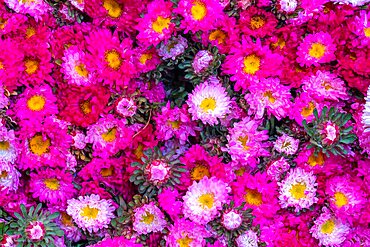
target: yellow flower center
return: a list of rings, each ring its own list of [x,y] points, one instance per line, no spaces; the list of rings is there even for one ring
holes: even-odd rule
[[[0,17],[0,29],[4,29],[7,23],[7,20]]]
[[[30,75],[36,73],[37,69],[38,71],[39,65],[39,61],[31,59],[26,59],[24,62],[26,69],[26,73]]]
[[[45,97],[44,97],[40,95],[35,95],[33,96],[27,100],[27,105],[30,110],[35,111],[39,111],[43,110],[45,105],[46,101]]]
[[[199,1],[195,1],[194,3],[193,1],[193,6],[191,8],[191,13],[194,20],[199,21],[203,19],[206,15],[207,14],[207,10],[206,6],[203,2]]]
[[[244,135],[246,136],[240,136],[238,139],[239,143],[240,141],[242,145],[244,149],[245,150],[249,150],[250,148],[247,144],[249,139],[248,135]]]
[[[341,192],[337,192],[334,194],[335,202],[336,206],[339,208],[340,208],[348,204],[348,198]]]
[[[36,154],[36,155],[40,156],[44,154],[49,152],[49,148],[51,144],[50,138],[49,140],[48,137],[45,141],[43,137],[41,134],[35,134],[34,137],[31,138],[29,142],[29,147],[32,153]]]
[[[35,35],[36,33],[36,32],[35,28],[32,27],[28,27],[26,31],[26,38],[29,38]]]
[[[210,177],[210,173],[209,169],[206,165],[198,164],[191,170],[190,175],[192,180],[199,181],[206,176],[209,177]]]
[[[10,144],[8,141],[0,141],[0,150],[6,151],[9,150]]]
[[[138,147],[134,150],[134,153],[137,159],[141,159],[139,158],[143,157],[143,150],[144,146],[140,143],[139,145],[138,143]]]
[[[366,37],[370,37],[370,27],[366,27],[368,28],[364,28],[364,33]]]
[[[310,51],[309,49],[309,54],[310,56],[315,58],[318,59],[322,58],[324,56],[326,48],[325,45],[324,45],[320,43],[313,43],[311,46]]]
[[[185,238],[177,239],[176,241],[179,245],[181,247],[190,247],[190,243],[194,240],[193,239],[188,237],[187,235]]]
[[[165,18],[161,16],[158,16],[156,20],[152,23],[152,27],[155,32],[159,33],[163,33],[164,28],[165,29],[168,29],[171,19],[172,18]]]
[[[334,231],[335,225],[334,221],[330,219],[328,220],[323,224],[322,224],[321,228],[321,232],[325,234],[330,234]]]
[[[240,168],[234,171],[235,175],[239,176],[243,176],[246,171],[247,170],[243,167]]]
[[[317,156],[316,156],[314,152],[312,152],[312,153],[309,157],[308,161],[307,162],[310,166],[323,165],[325,160],[324,161],[324,156],[322,152],[319,152]]]
[[[325,89],[326,91],[327,89],[327,91],[331,89],[333,89],[333,88],[330,83],[331,82],[325,81],[321,84]]]
[[[0,60],[0,70],[4,69],[4,66],[2,62]]]
[[[204,112],[212,111],[215,110],[216,106],[216,100],[214,98],[210,97],[208,98],[203,99],[200,105],[200,107],[203,111]]]
[[[296,198],[294,199],[298,200],[302,198],[304,198],[307,196],[305,195],[306,185],[303,183],[299,183],[292,185],[292,188],[290,190],[290,192],[293,198]]]
[[[258,206],[262,204],[262,195],[258,190],[254,189],[248,189],[247,187],[246,191],[246,195],[245,193],[244,198],[247,204],[251,205]]]
[[[261,62],[259,57],[254,54],[250,55],[248,55],[248,56],[244,58],[244,67],[243,71],[247,74],[249,74],[254,75],[258,70],[259,72],[260,66],[260,62]]]
[[[109,67],[115,70],[118,70],[120,67],[122,63],[121,57],[119,53],[115,50],[114,49],[105,52],[105,60],[108,64]]]
[[[146,211],[146,214],[142,216],[141,222],[146,223],[144,224],[150,225],[154,220],[155,216],[149,212]]]
[[[49,189],[54,191],[58,190],[60,186],[60,181],[55,178],[47,178],[49,179],[45,179],[44,182],[45,186]]]
[[[103,6],[108,12],[108,16],[112,17],[113,18],[119,18],[122,14],[122,9],[119,3],[114,0],[104,0],[103,5]]]
[[[274,43],[270,43],[272,44],[270,45],[272,49],[276,49],[278,46],[281,50],[282,49],[286,46],[286,43],[284,39],[280,37],[279,37],[278,41]]]
[[[179,129],[180,125],[180,121],[176,120],[178,121],[167,121],[167,124],[172,127],[172,128],[176,130]]]
[[[92,107],[90,101],[86,100],[82,102],[81,102],[79,106],[80,108],[80,109],[84,115],[86,115],[92,112]]]
[[[275,96],[274,98],[271,91],[267,91],[262,95],[267,98],[268,98],[269,102],[273,104],[274,104],[276,100]]]
[[[213,207],[214,203],[214,195],[210,193],[205,194],[201,195],[198,199],[198,201],[203,209],[207,207],[209,209],[211,209]]]
[[[212,31],[209,36],[209,40],[211,41],[218,40],[216,41],[220,44],[226,43],[225,42],[227,36],[225,32],[221,30],[217,30],[219,29]]]
[[[68,226],[73,226],[72,217],[65,212],[61,212],[61,223],[62,221],[63,225]]]
[[[75,66],[75,70],[79,76],[80,75],[82,77],[87,77],[89,73],[88,72],[84,64],[80,64]]]
[[[144,65],[148,60],[152,59],[153,55],[150,53],[145,53],[141,55],[139,59],[139,62]]]
[[[112,176],[114,172],[114,168],[115,167],[111,166],[108,168],[102,168],[100,172],[101,176],[106,177]]]
[[[8,172],[6,171],[1,171],[0,175],[0,179],[3,179],[7,177],[8,176]]]
[[[250,23],[250,27],[253,31],[254,30],[258,29],[264,26],[265,24],[265,18],[262,16],[256,15],[258,16],[253,16],[251,19]]]
[[[105,133],[104,133],[101,135],[104,141],[109,142],[111,142],[115,140],[116,138],[117,128],[115,127],[110,129]]]
[[[96,208],[92,208],[88,205],[81,209],[80,215],[83,217],[87,217],[89,219],[96,219],[98,215],[99,211],[100,210]]]
[[[301,114],[303,117],[307,117],[312,115],[315,108],[315,104],[313,102],[309,102],[308,106],[303,108],[301,112]]]

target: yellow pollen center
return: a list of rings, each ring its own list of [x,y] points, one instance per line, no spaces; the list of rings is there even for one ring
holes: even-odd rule
[[[315,108],[315,104],[313,102],[309,102],[308,106],[303,108],[301,112],[301,114],[303,117],[307,117],[312,115]]]
[[[194,240],[193,239],[188,237],[187,235],[185,238],[177,239],[176,241],[179,245],[181,247],[190,247],[190,243]]]
[[[142,216],[141,222],[145,223],[145,224],[149,225],[153,222],[155,217],[154,216],[154,215],[149,212],[146,211],[146,214]]]
[[[84,115],[86,115],[92,112],[92,108],[91,103],[87,100],[82,102],[81,102],[79,106],[80,108],[80,109]]]
[[[253,31],[254,30],[258,29],[264,26],[265,24],[265,18],[261,16],[256,15],[258,16],[253,16],[251,19],[250,23],[250,27]]]
[[[60,186],[60,181],[55,178],[47,178],[49,179],[45,179],[44,182],[45,186],[49,189],[54,191],[58,190]]]
[[[250,205],[258,206],[262,204],[262,195],[258,190],[254,189],[248,189],[247,187],[246,192],[246,194],[244,196],[245,201]]]
[[[26,38],[29,38],[35,35],[36,33],[36,32],[35,28],[32,27],[28,27],[26,31]]]
[[[33,96],[27,100],[27,105],[30,110],[35,111],[39,111],[43,110],[46,102],[45,97],[44,97],[40,95],[35,95]]]
[[[327,91],[331,89],[333,89],[333,88],[330,83],[331,82],[324,81],[321,85],[326,89],[324,90],[328,90]]]
[[[214,111],[216,107],[216,100],[214,98],[211,97],[203,99],[200,105],[200,108],[204,111],[202,112]]]
[[[101,135],[104,141],[109,142],[111,142],[115,140],[116,138],[117,128],[115,127],[113,128],[112,128],[105,133],[104,133]]]
[[[324,45],[320,43],[313,43],[311,46],[310,51],[309,49],[309,54],[312,58],[313,57],[317,59],[321,59],[324,56],[326,48],[325,45]]]
[[[26,73],[30,75],[36,73],[37,69],[38,71],[39,65],[39,61],[30,59],[26,59],[24,62],[26,69]]]
[[[244,67],[243,69],[244,73],[254,75],[258,70],[259,72],[260,66],[260,62],[261,62],[259,57],[253,54],[251,55],[247,55],[249,56],[245,57],[243,63],[244,63]]]
[[[0,70],[4,69],[4,66],[2,62],[0,60]]]
[[[370,27],[366,27],[368,28],[364,28],[364,33],[366,37],[370,37]]]
[[[105,60],[110,68],[115,69],[113,70],[118,70],[120,67],[122,63],[121,57],[119,53],[115,50],[114,49],[105,52]]]
[[[75,66],[75,70],[79,76],[80,75],[82,77],[87,77],[89,73],[88,72],[84,64],[80,64]]]
[[[7,177],[8,176],[8,172],[6,171],[1,171],[0,175],[0,179],[3,179]]]
[[[200,164],[197,164],[191,171],[190,173],[191,177],[192,180],[199,181],[206,176],[206,177],[210,177],[210,172],[208,167],[204,165]]]
[[[4,29],[7,23],[7,20],[0,17],[0,29]]]
[[[49,140],[48,137],[45,141],[43,137],[41,134],[37,134],[29,140],[29,147],[32,153],[36,154],[36,155],[40,156],[44,154],[49,152],[49,148],[51,144],[50,138]]]
[[[301,199],[306,197],[305,193],[306,187],[307,186],[303,183],[299,183],[292,185],[292,188],[290,190],[290,192],[293,198],[295,198],[297,200]]]
[[[201,195],[198,199],[198,201],[203,209],[207,208],[210,209],[213,207],[214,203],[214,195],[210,193],[205,194]]]
[[[312,152],[312,153],[309,157],[309,158],[307,162],[310,166],[323,165],[325,160],[324,161],[324,156],[322,152],[319,152],[317,156],[316,157],[314,152]]]
[[[143,150],[144,146],[140,143],[139,145],[138,143],[138,147],[134,150],[134,153],[137,159],[141,159],[139,158],[143,157]]]
[[[191,6],[191,13],[194,20],[199,21],[203,19],[206,15],[207,13],[207,9],[204,3],[200,1],[195,1],[193,4],[192,8]]]
[[[284,39],[280,37],[277,42],[273,43],[271,43],[271,47],[272,49],[276,49],[278,46],[281,50],[282,49],[286,46],[286,43]]]
[[[96,219],[98,215],[99,211],[97,208],[92,208],[88,205],[83,208],[82,209],[80,213],[81,216],[83,217],[87,217],[89,219]]]
[[[148,60],[152,59],[153,55],[150,53],[145,53],[141,55],[139,59],[139,62],[144,65]]]
[[[103,6],[108,12],[108,16],[112,17],[113,18],[119,18],[122,14],[122,9],[119,3],[118,3],[114,0],[104,0],[103,5]]]
[[[72,217],[65,212],[61,212],[61,223],[62,221],[63,225],[68,226],[73,226]]]
[[[158,16],[156,20],[152,23],[152,27],[155,32],[159,33],[163,33],[164,28],[165,29],[168,29],[171,19],[172,18],[165,18],[161,16]]]
[[[114,172],[114,168],[115,167],[111,166],[108,168],[102,168],[100,172],[101,176],[106,177],[112,176]]]
[[[243,167],[240,168],[234,171],[235,175],[239,176],[243,176],[246,171],[247,170]]]
[[[227,36],[225,32],[221,30],[215,30],[211,32],[209,36],[209,40],[211,41],[218,40],[216,41],[220,44],[226,43],[225,42]]]
[[[348,200],[346,196],[341,192],[336,192],[334,195],[335,203],[338,208],[340,208],[348,204]]]
[[[330,219],[331,220],[327,220],[324,224],[322,224],[321,228],[321,232],[324,234],[330,234],[334,231],[335,225],[334,221]]]
[[[244,135],[246,136],[240,136],[238,139],[239,143],[240,141],[242,145],[244,149],[245,150],[249,150],[250,148],[247,144],[249,139],[248,135]]]
[[[175,129],[175,130],[179,129],[180,125],[180,121],[176,120],[178,121],[167,121],[167,124],[173,128],[171,129]]]
[[[276,100],[275,96],[274,98],[271,91],[267,91],[262,95],[265,97],[269,100],[269,102],[273,104],[273,102],[274,104]]]
[[[9,150],[10,144],[8,141],[0,141],[0,150],[6,151]]]

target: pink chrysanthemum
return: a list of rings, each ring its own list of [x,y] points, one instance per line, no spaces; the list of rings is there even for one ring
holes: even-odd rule
[[[184,215],[191,220],[199,223],[200,224],[206,224],[219,215],[219,211],[222,207],[222,205],[228,201],[229,195],[227,194],[231,192],[230,187],[225,183],[218,179],[214,177],[209,178],[205,177],[198,182],[194,181],[192,185],[188,189],[188,190],[183,198],[184,201],[183,210]]]
[[[21,142],[21,153],[19,156],[19,164],[21,169],[38,169],[43,166],[46,165],[53,167],[60,167],[64,168],[66,165],[66,158],[69,153],[69,149],[73,139],[68,135],[66,126],[60,123],[53,117],[47,117],[42,124],[29,121],[23,127],[19,133]]]
[[[27,14],[28,14],[33,17],[37,20],[41,20],[43,15],[44,15],[50,12],[51,10],[50,6],[45,2],[41,0],[24,1],[12,0],[5,0],[5,2],[9,8],[13,9],[16,13]]]
[[[14,112],[18,119],[22,121],[26,120],[29,121],[34,121],[41,122],[44,117],[52,115],[58,113],[58,109],[56,103],[57,100],[52,91],[49,85],[45,84],[43,85],[37,86],[33,88],[28,88],[21,94],[21,98],[17,101],[13,109]]]
[[[266,108],[268,115],[273,114],[279,120],[287,116],[288,112],[291,107],[290,97],[291,99],[290,88],[281,84],[279,78],[268,78],[252,84],[249,87],[250,94],[245,94],[245,99],[250,106],[249,113],[250,115],[254,113],[257,119],[261,119],[263,116]]]
[[[6,190],[8,191],[12,191],[16,192],[18,188],[19,184],[19,179],[21,175],[13,164],[6,162],[0,160],[0,191]]]
[[[311,95],[305,92],[304,92],[294,99],[294,107],[290,108],[288,112],[290,118],[295,120],[301,127],[302,125],[302,121],[305,120],[308,122],[310,122],[315,118],[313,112],[315,108],[320,112],[323,106],[323,105],[320,98],[320,101],[316,101]]]
[[[287,173],[286,177],[282,182],[278,182],[279,188],[279,198],[282,208],[294,207],[296,212],[302,209],[307,209],[319,200],[316,196],[317,187],[316,176],[311,172],[307,172],[301,168],[296,168]]]
[[[110,30],[104,29],[100,29],[93,32],[86,38],[87,40],[88,49],[91,54],[87,56],[87,60],[92,64],[87,65],[90,69],[90,66],[97,71],[97,76],[105,81],[103,83],[111,86],[122,87],[127,86],[136,73],[134,65],[132,45],[132,41],[127,38],[120,41],[116,33],[112,34]]]
[[[311,233],[313,237],[319,240],[320,245],[339,247],[345,241],[346,237],[350,230],[349,226],[344,224],[333,216],[327,208],[323,208],[323,212],[314,222],[314,226],[310,229],[310,233]]]
[[[155,48],[148,49],[146,48],[139,47],[135,49],[135,66],[139,74],[148,72],[154,69],[159,65],[161,61],[157,52]]]
[[[133,131],[129,128],[125,126],[125,120],[116,119],[113,115],[109,114],[104,117],[99,119],[97,123],[89,126],[87,130],[86,141],[87,143],[91,143],[93,146],[93,156],[107,157],[116,154],[120,150],[125,148],[130,145],[131,139],[133,135]]]
[[[77,242],[81,239],[82,235],[82,234],[80,230],[73,222],[73,218],[64,211],[61,211],[60,213],[60,217],[56,219],[56,222],[59,227],[64,231],[64,235],[67,239],[72,241]]]
[[[223,9],[219,1],[213,0],[181,0],[178,5],[178,6],[174,11],[179,14],[184,18],[181,22],[181,28],[185,29],[184,33],[191,31],[194,33],[197,31],[207,31],[213,28],[215,22],[223,13]]]
[[[0,161],[8,163],[14,163],[17,157],[18,151],[18,145],[15,137],[14,130],[7,130],[5,126],[3,126],[0,122]]]
[[[298,149],[299,145],[299,140],[285,134],[281,135],[283,136],[278,137],[274,144],[274,148],[280,153],[284,153],[287,155],[292,155],[296,153]]]
[[[52,205],[65,209],[67,200],[71,199],[77,192],[72,183],[73,179],[72,174],[59,169],[48,169],[36,172],[32,172],[30,175],[31,178],[29,186],[30,191],[34,198],[38,198],[41,202],[45,202]]]
[[[5,94],[3,85],[0,81],[0,109],[2,109],[8,106],[9,102],[9,100],[7,96]]]
[[[17,86],[20,75],[23,71],[23,55],[20,50],[19,43],[14,40],[10,39],[0,39],[0,74],[1,82],[6,86],[8,90],[14,90]],[[2,20],[1,16],[0,20]]]
[[[203,83],[196,86],[192,92],[188,97],[187,103],[189,106],[189,112],[192,116],[192,120],[201,120],[205,124],[214,125],[218,123],[218,119],[223,118],[229,113],[231,112],[230,105],[231,103],[230,98],[227,94],[226,90],[215,76],[211,77]]]
[[[137,85],[141,92],[143,97],[147,98],[150,103],[155,103],[153,102],[160,103],[164,102],[165,96],[166,98],[166,93],[163,82],[157,82],[159,83],[151,82],[146,83],[142,82],[138,82],[138,85]]]
[[[145,204],[142,206],[135,209],[134,210],[134,214],[133,229],[139,234],[147,234],[153,232],[158,232],[162,231],[167,224],[167,223],[164,217],[165,217],[163,213],[154,203],[155,202],[150,202],[149,204]]]
[[[242,176],[237,178],[237,181],[233,183],[232,187],[233,189],[234,198],[236,205],[240,205],[245,201],[245,208],[253,208],[253,213],[256,217],[255,221],[263,225],[266,218],[272,219],[277,211],[281,208],[277,199],[277,186],[276,182],[269,182],[268,177],[264,174],[257,174],[253,176],[247,173]]]
[[[68,206],[66,212],[71,216],[78,227],[91,233],[98,232],[104,228],[108,228],[108,225],[114,216],[115,207],[111,204],[114,203],[110,200],[102,199],[97,195],[93,194],[89,196],[79,196],[78,199],[71,199],[67,201]]]
[[[297,55],[297,62],[302,66],[309,66],[313,65],[317,66],[322,63],[327,63],[332,61],[336,59],[334,52],[336,51],[336,47],[333,40],[329,34],[324,32],[319,32],[314,34],[310,34],[305,37],[301,44],[298,48]]]
[[[230,154],[232,159],[246,165],[248,164],[252,166],[257,163],[256,159],[260,156],[268,156],[269,154],[266,149],[268,146],[267,140],[268,140],[267,130],[259,131],[256,129],[260,126],[260,122],[246,117],[241,122],[235,123],[233,128],[229,129],[229,134],[227,137],[228,142],[227,147],[225,150]]]
[[[178,219],[169,229],[169,235],[165,237],[166,241],[166,246],[173,247],[181,247],[185,246],[192,247],[203,247],[206,243],[205,238],[211,235],[206,231],[205,227],[194,222],[184,219]]]
[[[170,103],[168,102],[165,106],[161,108],[161,113],[160,113],[154,117],[156,124],[156,135],[159,140],[164,141],[168,140],[174,137],[180,141],[180,144],[185,144],[189,136],[196,136],[195,130],[199,130],[195,122],[191,121],[189,114],[187,110],[187,105],[185,104],[180,108],[175,106],[172,110]]]
[[[349,99],[346,91],[346,87],[344,81],[329,72],[322,72],[318,70],[315,75],[313,75],[306,79],[302,81],[303,86],[303,90],[309,94],[313,98],[317,101],[322,101],[323,99],[327,99],[336,101]]]
[[[164,188],[158,196],[158,199],[159,205],[165,212],[169,214],[172,220],[179,218],[179,216],[182,212],[182,208],[183,202],[179,199],[181,199],[179,192],[176,189]]]
[[[290,166],[286,159],[283,157],[280,158],[280,159],[273,161],[268,165],[266,172],[267,176],[269,176],[269,178],[275,181],[280,181],[283,174],[289,170]]]
[[[245,90],[252,84],[257,83],[258,79],[266,78],[270,76],[276,76],[280,74],[280,65],[282,61],[282,57],[280,55],[272,53],[268,46],[262,46],[261,42],[258,38],[255,44],[250,38],[244,36],[241,43],[235,43],[225,61],[223,65],[223,72],[232,75],[231,79],[236,82],[234,88],[238,91],[241,89]]]
[[[65,78],[69,84],[73,84],[79,86],[87,86],[95,83],[96,78],[95,77],[95,73],[91,67],[87,67],[88,65],[87,57],[86,53],[76,46],[72,46],[65,50],[62,64],[61,71],[64,75],[64,79]]]
[[[258,247],[258,244],[259,240],[257,234],[251,230],[249,230],[247,231],[236,238],[236,243],[238,247]]]
[[[142,244],[139,244],[135,243],[135,239],[128,240],[123,236],[119,236],[111,238],[106,238],[95,244],[87,246],[90,247],[100,247],[115,246],[120,247],[118,246],[136,247],[142,247]]]
[[[148,47],[151,45],[156,46],[160,42],[164,40],[168,40],[171,36],[175,29],[175,24],[171,22],[172,18],[173,4],[169,1],[160,0],[156,0],[149,3],[147,7],[147,14],[143,18],[138,21],[138,26],[135,27],[139,32],[137,38],[144,46]]]
[[[172,39],[162,43],[158,50],[158,55],[162,57],[163,60],[166,60],[170,58],[173,60],[175,60],[177,56],[183,54],[188,45],[187,39],[181,36],[177,36],[179,37],[173,37]]]
[[[207,69],[210,64],[214,58],[212,54],[209,51],[205,50],[202,50],[198,51],[194,58],[193,63],[192,61],[192,66],[195,73],[198,74]]]
[[[133,99],[131,98],[124,98],[126,97],[122,98],[117,102],[116,108],[116,112],[120,115],[125,118],[127,117],[131,117],[136,113],[137,107]]]
[[[277,20],[273,14],[253,6],[244,11],[242,11],[240,15],[239,26],[244,35],[250,35],[257,38],[262,38],[266,36],[271,36],[274,31],[277,24]]]
[[[359,14],[359,16],[355,16],[353,20],[354,21],[352,21],[348,23],[348,28],[357,36],[353,39],[357,40],[360,39],[359,46],[360,47],[365,47],[370,44],[370,12],[365,10],[361,10]]]

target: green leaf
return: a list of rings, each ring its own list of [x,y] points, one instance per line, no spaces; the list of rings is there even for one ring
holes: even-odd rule
[[[56,218],[60,215],[59,212],[56,212],[52,214],[47,217],[51,220]]]
[[[21,204],[20,207],[22,213],[24,218],[26,218],[28,216],[26,208],[24,204]]]
[[[352,134],[351,134],[349,135],[348,135],[344,137],[342,138],[344,139],[340,139],[340,142],[346,144],[350,144],[354,142],[357,138],[356,135]]]

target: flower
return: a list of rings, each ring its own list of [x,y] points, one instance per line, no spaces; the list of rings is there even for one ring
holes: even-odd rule
[[[333,40],[329,34],[324,32],[319,32],[314,34],[310,34],[305,37],[303,41],[298,48],[297,55],[297,62],[302,66],[309,66],[313,65],[317,66],[322,63],[327,63],[332,61],[336,59],[334,52],[336,51],[336,47]]]
[[[222,204],[227,202],[228,198],[228,193],[232,191],[229,186],[225,183],[218,179],[214,177],[209,178],[205,177],[198,182],[195,182],[191,185],[183,198],[184,201],[183,210],[184,215],[191,220],[199,223],[200,224],[206,224],[219,215],[219,211],[218,210],[222,208]]]
[[[27,238],[35,242],[42,240],[44,238],[46,231],[45,232],[45,227],[43,223],[38,221],[33,221],[29,223],[25,230],[26,232]]]
[[[232,210],[223,214],[222,215],[222,225],[228,230],[233,230],[239,227],[242,223],[242,218],[240,214]]]
[[[71,216],[78,227],[91,233],[97,232],[107,227],[111,220],[114,216],[113,211],[114,213],[115,208],[112,204],[112,200],[100,199],[99,195],[92,194],[85,196],[79,196],[78,199],[71,199],[67,201],[68,206],[66,212]]]
[[[278,137],[274,144],[274,148],[280,153],[284,153],[287,155],[292,155],[296,153],[298,149],[299,145],[299,140],[287,135],[284,133],[282,136]]]
[[[295,120],[301,127],[302,125],[302,121],[305,120],[308,122],[310,122],[315,118],[313,113],[315,108],[319,111],[321,111],[322,107],[322,103],[319,103],[323,100],[316,101],[309,93],[304,92],[294,99],[294,107],[289,109],[291,110],[287,112],[290,118]]]
[[[142,247],[142,244],[139,244],[135,243],[135,239],[128,240],[123,236],[115,236],[117,237],[110,238],[108,237],[97,243],[92,245],[88,245],[88,247],[98,247],[115,246],[123,246],[138,247]]]
[[[153,203],[155,202],[150,202],[149,204],[145,204],[135,209],[134,210],[134,214],[133,229],[139,234],[147,234],[151,232],[158,232],[162,231],[167,224],[166,220],[164,219],[164,215],[162,211]]]
[[[159,205],[164,211],[170,215],[171,219],[177,219],[182,211],[182,205],[183,203],[179,200],[180,198],[179,192],[175,189],[171,190],[170,188],[164,188],[160,194],[158,194],[158,199]]]
[[[237,246],[240,247],[258,247],[258,237],[256,233],[250,230],[247,231],[241,235],[237,237],[236,242]]]
[[[45,2],[41,0],[26,1],[10,0],[5,0],[5,3],[13,10],[17,13],[26,14],[28,14],[33,17],[37,20],[41,20],[43,15],[45,15],[51,11],[51,9],[49,5]]]
[[[4,190],[13,191],[17,191],[19,184],[19,179],[21,175],[18,171],[14,165],[8,162],[0,161],[0,191]]]
[[[279,188],[279,198],[282,208],[294,207],[296,212],[302,209],[307,209],[319,200],[316,196],[317,187],[316,178],[312,172],[307,172],[301,168],[296,168],[287,173],[286,177],[282,182],[278,182]]]
[[[241,12],[239,23],[241,31],[246,35],[250,35],[257,38],[262,38],[268,35],[271,36],[274,31],[277,24],[277,21],[275,17],[272,13],[263,10],[252,6],[246,10]]]
[[[370,130],[370,87],[369,87],[367,92],[367,96],[365,98],[366,102],[364,106],[362,117],[362,122],[364,126],[364,132],[369,132]]]
[[[224,87],[220,83],[216,77],[212,76],[204,82],[196,86],[192,92],[188,97],[187,103],[189,106],[189,112],[192,116],[192,120],[201,120],[205,124],[214,125],[218,123],[218,119],[223,118],[229,113],[231,112],[230,106],[231,102]]]
[[[46,202],[54,206],[65,208],[67,200],[72,198],[77,192],[72,183],[73,179],[72,174],[59,169],[46,169],[46,170],[35,172],[30,173],[31,180],[30,181],[29,188],[34,198],[38,198],[42,202]]]
[[[337,219],[333,217],[329,210],[325,207],[322,214],[314,221],[314,226],[309,230],[313,237],[319,240],[320,245],[331,246],[341,246],[340,244],[345,241],[346,237],[350,230],[349,226],[346,225]]]
[[[282,175],[289,170],[290,166],[286,159],[283,157],[281,157],[281,158],[270,163],[267,168],[266,174],[272,179],[276,181],[278,181],[280,180]]]
[[[213,56],[209,51],[205,50],[202,50],[198,51],[194,58],[193,63],[192,61],[192,66],[196,74],[202,73],[200,72],[204,70],[209,66],[213,59]]]
[[[23,71],[23,55],[20,46],[21,44],[15,40],[11,39],[4,39],[6,40],[0,39],[0,76],[1,80],[0,84],[6,86],[8,90],[14,90],[17,86],[20,75]],[[0,17],[0,20],[4,20],[4,19]],[[3,22],[8,22],[7,20]],[[1,27],[0,30],[1,32]]]
[[[14,163],[17,157],[18,152],[18,148],[17,141],[15,135],[14,130],[7,130],[7,128],[0,123],[0,160],[1,162],[10,163]]]
[[[119,114],[123,117],[131,117],[136,113],[137,107],[135,103],[132,98],[124,98],[120,99],[116,106],[116,110],[118,114]]]
[[[163,42],[158,50],[158,55],[162,57],[163,60],[166,60],[170,58],[173,60],[175,60],[177,56],[183,54],[185,50],[188,46],[187,41],[188,40],[181,36],[177,36],[179,37],[174,37],[171,39],[167,41]]]

